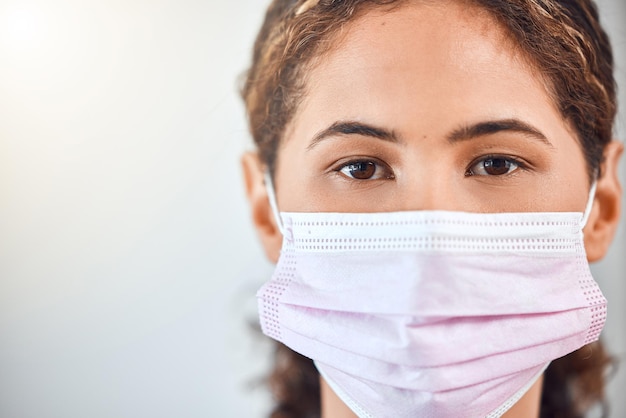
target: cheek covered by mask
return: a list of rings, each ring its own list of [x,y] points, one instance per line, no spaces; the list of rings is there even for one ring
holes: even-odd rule
[[[499,417],[515,404],[541,375],[550,362],[598,339],[606,318],[606,300],[591,275],[586,258],[582,232],[590,204],[584,214],[569,212],[541,213],[474,213],[443,211],[419,211],[372,213],[280,213],[279,220],[284,239],[281,254],[272,278],[257,293],[262,332],[312,360],[333,391],[360,417]]]

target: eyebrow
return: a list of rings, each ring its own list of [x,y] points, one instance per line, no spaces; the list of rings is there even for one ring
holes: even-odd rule
[[[501,120],[486,121],[460,127],[456,129],[447,136],[448,142],[453,143],[468,140],[483,136],[487,136],[503,132],[509,132],[520,133],[530,138],[538,140],[551,148],[555,147],[540,130],[525,122],[518,119],[503,119]]]
[[[470,140],[479,137],[493,135],[502,132],[511,132],[524,134],[526,136],[538,140],[551,148],[555,147],[540,130],[521,120],[512,118],[513,119],[506,119],[486,121],[460,127],[451,132],[447,137],[448,142],[453,143]],[[315,135],[308,146],[307,150],[311,149],[324,140],[337,135],[358,135],[395,143],[402,143],[397,135],[391,130],[356,121],[337,121],[328,127],[322,130]]]
[[[393,131],[360,122],[352,121],[337,121],[330,126],[317,133],[313,138],[307,148],[309,150],[313,148],[325,139],[338,135],[358,135],[395,143],[400,143],[399,139]]]

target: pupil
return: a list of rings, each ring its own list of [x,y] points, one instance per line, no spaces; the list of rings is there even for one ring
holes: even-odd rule
[[[489,159],[484,162],[484,168],[487,173],[491,175],[501,175],[506,174],[509,170],[511,165],[510,161],[500,158],[495,158],[493,159]]]
[[[376,165],[372,162],[359,162],[350,165],[349,170],[351,175],[356,179],[367,179],[371,178],[374,174],[376,170]]]

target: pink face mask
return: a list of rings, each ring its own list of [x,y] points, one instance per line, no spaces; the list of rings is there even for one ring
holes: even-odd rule
[[[316,367],[338,396],[360,417],[498,417],[508,410],[532,385],[551,361],[598,339],[606,317],[606,301],[589,272],[581,233],[588,209],[582,217],[580,213],[508,213],[486,214],[440,211],[377,213],[282,213],[283,247],[273,278],[258,291],[260,319],[264,333],[315,361]]]

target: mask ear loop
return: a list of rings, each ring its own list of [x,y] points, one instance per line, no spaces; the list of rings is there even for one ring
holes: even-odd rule
[[[595,197],[597,182],[598,181],[594,179],[590,189],[588,199],[581,221],[581,231],[586,225],[591,212]]]
[[[278,209],[277,202],[274,189],[272,180],[269,172],[267,170],[264,175],[264,183],[266,188],[271,209],[279,230],[284,237],[284,228],[280,214]]]

